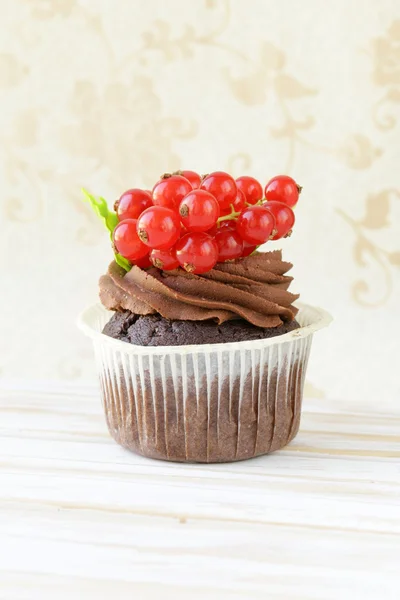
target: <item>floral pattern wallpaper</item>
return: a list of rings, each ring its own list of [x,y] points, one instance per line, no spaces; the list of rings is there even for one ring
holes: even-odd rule
[[[248,0],[147,0],[103,0],[16,0],[1,8],[0,64],[1,198],[0,242],[1,306],[0,378],[26,382],[52,380],[79,384],[94,383],[95,373],[91,347],[75,327],[76,314],[87,304],[96,300],[97,280],[111,258],[107,237],[79,193],[82,186],[113,201],[124,189],[134,186],[151,187],[162,172],[185,168],[206,172],[223,168],[236,175],[251,173],[263,182],[281,171],[291,174],[305,188],[297,210],[296,232],[283,246],[285,257],[294,263],[295,286],[304,301],[321,305],[334,314],[334,325],[315,340],[306,392],[317,397],[394,398],[400,394],[400,385],[393,366],[398,359],[400,268],[400,7],[396,0],[373,0],[369,3],[338,1],[330,8],[329,19],[319,0]]]

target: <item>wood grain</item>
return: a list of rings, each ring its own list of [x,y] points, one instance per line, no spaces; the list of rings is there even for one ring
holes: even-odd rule
[[[239,463],[220,465],[186,465],[151,461],[125,451],[112,441],[106,429],[97,393],[77,388],[49,390],[1,390],[0,395],[0,598],[5,600],[24,599],[106,599],[111,598],[238,599],[396,599],[400,598],[400,406],[369,403],[361,406],[350,401],[306,400],[300,433],[290,446],[276,454]]]

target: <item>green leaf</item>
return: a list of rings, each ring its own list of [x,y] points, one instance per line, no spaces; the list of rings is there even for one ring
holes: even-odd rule
[[[85,197],[85,200],[89,202],[95,212],[103,221],[110,233],[110,238],[112,239],[114,230],[119,221],[116,213],[109,210],[106,200],[102,197],[96,198],[86,190],[82,188],[82,191]],[[114,252],[116,263],[127,272],[131,271],[132,264],[124,257],[116,252]]]
[[[132,266],[130,262],[125,258],[121,255],[117,253],[115,253],[115,260],[117,264],[121,267],[127,272],[129,272],[130,271]]]
[[[89,202],[95,212],[104,222],[107,228],[110,232],[112,234],[115,228],[118,223],[118,218],[115,212],[109,210],[106,200],[102,197],[96,198],[86,190],[82,188],[82,191],[85,197],[85,200]]]

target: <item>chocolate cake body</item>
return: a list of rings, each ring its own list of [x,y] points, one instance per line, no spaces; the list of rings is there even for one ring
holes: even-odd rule
[[[171,346],[228,343],[264,339],[282,335],[300,327],[296,320],[288,321],[277,327],[263,328],[255,326],[247,321],[238,319],[226,321],[220,324],[213,320],[199,321],[186,321],[170,320],[158,315],[150,315],[144,316],[136,315],[128,311],[115,313],[103,329],[104,334],[116,339],[139,346]]]
[[[167,461],[211,463],[238,461],[273,452],[288,444],[295,436],[299,428],[305,371],[309,345],[308,339],[297,338],[288,343],[263,346],[263,340],[256,341],[253,350],[238,343],[233,350],[230,345],[219,344],[210,351],[208,345],[196,346],[196,351],[181,351],[163,348],[141,349],[135,352],[124,352],[123,348],[114,351],[110,344],[102,354],[103,367],[100,379],[107,424],[111,435],[121,446],[144,456]],[[129,349],[130,344],[119,344]]]
[[[191,462],[221,462],[242,460],[271,452],[283,447],[296,435],[299,425],[308,341],[288,335],[286,343],[264,343],[268,338],[277,339],[300,328],[296,315],[298,311],[294,303],[299,296],[287,290],[293,280],[287,273],[292,265],[282,259],[280,251],[257,253],[237,261],[217,264],[211,271],[198,275],[180,269],[165,272],[153,267],[144,270],[134,265],[128,272],[113,262],[100,281],[100,298],[105,308],[115,313],[102,328],[103,334],[122,342],[118,349],[107,343],[101,357],[104,367],[100,378],[107,423],[111,434],[119,444],[141,455],[164,460]]]

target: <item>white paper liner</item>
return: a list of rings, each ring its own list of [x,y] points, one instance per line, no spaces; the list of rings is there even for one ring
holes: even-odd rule
[[[79,319],[79,326],[93,340],[107,424],[111,434],[119,444],[145,456],[172,461],[205,462],[223,462],[240,460],[268,453],[283,447],[296,435],[299,427],[303,389],[313,333],[330,323],[331,317],[324,310],[301,304],[297,319],[302,327],[284,335],[263,340],[222,344],[164,347],[135,346],[100,333],[113,314],[98,303],[83,311]]]

